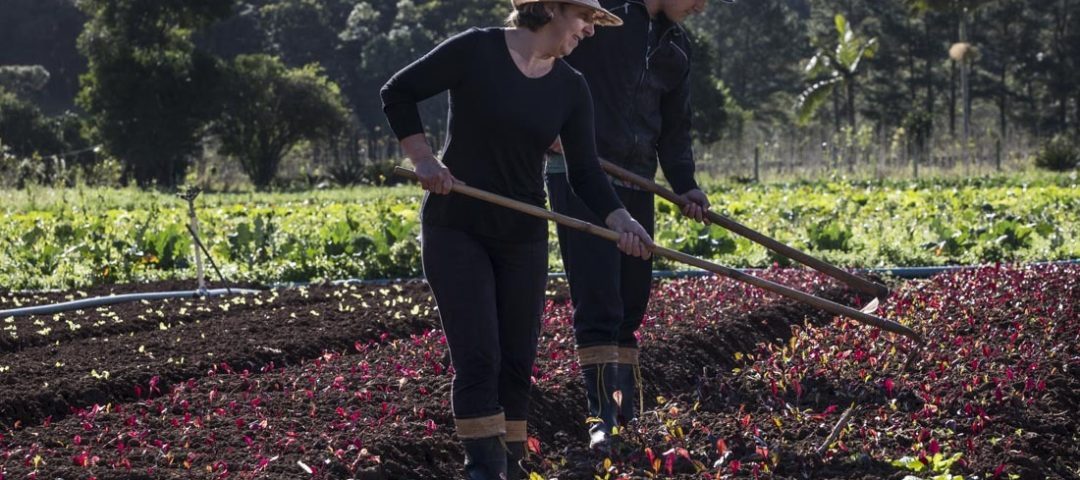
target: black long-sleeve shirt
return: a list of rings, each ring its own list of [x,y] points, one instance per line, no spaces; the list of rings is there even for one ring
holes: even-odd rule
[[[602,6],[621,18],[624,23],[622,27],[598,29],[594,37],[584,42],[565,59],[585,76],[595,96],[597,141],[600,156],[637,174],[651,179],[655,176],[658,163],[677,194],[699,187],[694,179],[695,166],[690,135],[690,87],[691,45],[686,31],[660,14],[652,20],[643,0],[599,0]]]
[[[574,190],[601,219],[622,206],[597,161],[594,132],[593,103],[587,84],[581,75],[561,59],[556,61],[551,71],[538,79],[525,76],[513,61],[506,42],[504,28],[469,29],[449,39],[415,62],[394,75],[382,88],[383,109],[396,136],[401,139],[424,131],[416,104],[447,89],[450,93],[449,131],[441,159],[454,176],[468,185],[538,206],[545,205],[543,174],[544,151],[560,135],[567,158],[568,177]],[[436,195],[427,194],[420,214],[425,224],[452,227],[485,237],[520,242],[546,240],[547,230],[544,220],[458,194]]]

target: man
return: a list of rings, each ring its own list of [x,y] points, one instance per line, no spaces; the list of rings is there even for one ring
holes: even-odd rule
[[[600,0],[603,7],[623,19],[622,28],[598,30],[594,38],[581,44],[566,60],[588,80],[595,106],[598,156],[646,178],[654,178],[658,164],[674,191],[690,202],[682,213],[704,223],[709,201],[694,180],[695,165],[691,148],[690,129],[689,73],[691,53],[686,31],[678,23],[704,9],[706,0]],[[591,449],[608,450],[612,428],[636,418],[641,401],[641,379],[636,334],[645,313],[652,282],[652,261],[620,254],[613,243],[560,225],[558,232],[560,249],[570,285],[577,350],[587,394]],[[553,210],[602,226],[602,223],[569,188],[557,141],[548,159],[547,182]],[[613,180],[617,194],[633,217],[652,235],[654,228],[654,195],[618,180]]]

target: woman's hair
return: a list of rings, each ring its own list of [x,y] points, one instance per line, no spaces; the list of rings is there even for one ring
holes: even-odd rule
[[[547,24],[553,19],[551,12],[544,6],[549,3],[556,3],[561,11],[564,7],[564,4],[560,2],[533,2],[521,6],[511,13],[506,20],[506,25],[513,27],[527,28],[531,31],[535,31]]]

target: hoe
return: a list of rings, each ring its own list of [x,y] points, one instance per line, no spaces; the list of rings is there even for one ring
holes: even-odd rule
[[[834,314],[842,316],[891,332],[904,335],[922,344],[922,337],[907,326],[871,314],[877,307],[877,298],[861,310],[858,310],[727,267],[677,251],[656,245],[650,248],[654,254],[682,263],[704,269],[816,307]],[[454,183],[451,191],[509,208],[613,241],[618,241],[619,234],[611,230],[523,202],[511,199],[459,183]],[[874,284],[849,274],[802,253],[804,263],[807,258],[821,266],[825,265],[868,285],[877,294],[889,292],[884,286]],[[418,179],[413,171],[400,167],[395,167],[395,174],[414,180]],[[747,233],[763,239],[769,238],[742,226]],[[713,220],[714,217],[724,219],[718,215],[709,215],[710,220],[723,224],[721,220]],[[788,253],[798,251],[787,247]],[[672,193],[670,198],[664,196],[670,200],[677,197]],[[774,245],[784,245],[773,240]]]

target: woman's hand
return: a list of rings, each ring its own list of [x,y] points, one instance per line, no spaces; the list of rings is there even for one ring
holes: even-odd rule
[[[652,254],[651,249],[654,245],[651,238],[644,228],[634,219],[630,215],[624,207],[610,213],[605,220],[606,225],[612,230],[619,234],[618,247],[623,253],[644,259],[649,259]]]
[[[424,189],[433,193],[445,195],[451,192],[453,184],[458,181],[444,164],[433,156],[430,156],[423,160],[413,161],[416,174],[421,184]]]
[[[401,145],[404,152],[413,164],[415,173],[423,188],[430,192],[438,194],[446,194],[450,193],[453,183],[462,183],[454,177],[443,163],[435,157],[423,134],[413,134],[401,140]]]

